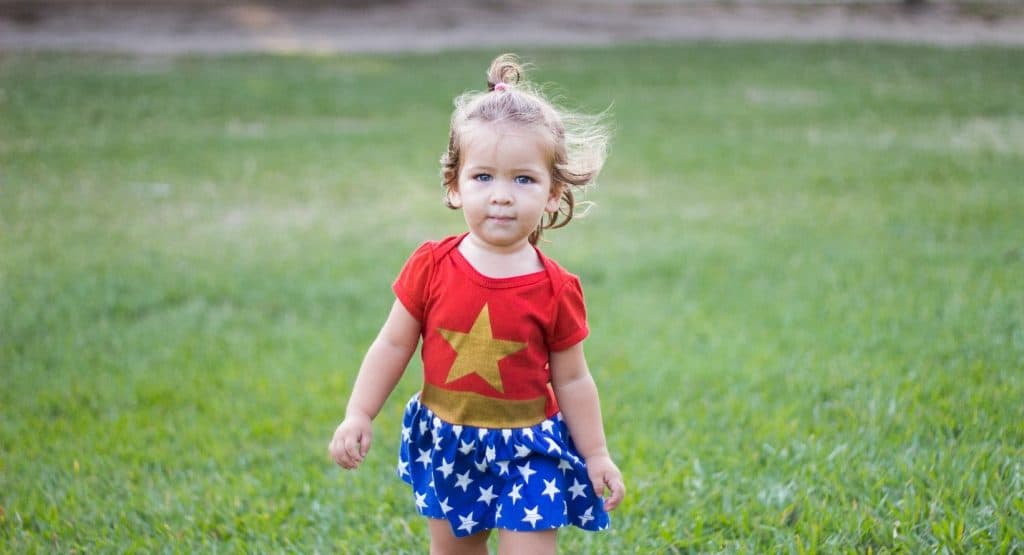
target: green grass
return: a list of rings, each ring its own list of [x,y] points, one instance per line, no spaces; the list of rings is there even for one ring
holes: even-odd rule
[[[631,487],[609,533],[564,532],[563,553],[1023,552],[1024,544],[1024,72],[1020,49],[958,49],[846,44],[777,45],[696,43],[678,46],[526,51],[540,81],[555,81],[576,105],[595,112],[614,102],[616,143],[588,217],[550,235],[545,250],[583,278],[593,326],[587,355],[602,392],[608,438]],[[409,490],[392,475],[402,403],[419,385],[414,363],[376,423],[377,441],[365,468],[346,474],[329,463],[325,446],[341,414],[359,362],[392,301],[388,284],[417,243],[462,230],[461,216],[442,207],[437,168],[453,95],[481,85],[492,51],[415,56],[165,58],[8,54],[0,61],[0,552],[424,552],[427,527],[414,513]]]

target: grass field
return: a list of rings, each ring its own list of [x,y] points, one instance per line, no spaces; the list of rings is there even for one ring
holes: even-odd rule
[[[555,81],[573,104],[595,112],[613,104],[617,140],[588,217],[550,235],[544,250],[582,277],[593,325],[587,356],[602,393],[608,436],[631,490],[607,534],[565,531],[560,543],[563,553],[750,553],[1024,553],[1024,68],[1021,49],[955,49],[841,44],[711,44],[525,52],[539,81]],[[461,216],[442,207],[437,169],[453,95],[481,85],[492,51],[418,56],[165,58],[7,54],[0,61],[0,552],[183,552],[418,553],[426,550],[426,523],[414,514],[410,490],[393,476],[401,406],[420,384],[415,362],[376,422],[377,441],[367,466],[348,474],[329,463],[325,445],[339,420],[360,359],[391,304],[390,281],[416,244],[462,230]]]

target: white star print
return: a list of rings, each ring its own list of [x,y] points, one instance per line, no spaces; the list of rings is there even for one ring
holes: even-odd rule
[[[522,498],[520,491],[523,485],[521,484],[515,484],[512,488],[511,492],[509,493],[509,497],[512,501],[513,505],[520,499]]]
[[[409,463],[405,461],[399,461],[397,468],[400,476],[403,476],[409,474],[407,468]]]
[[[498,465],[499,469],[499,474],[503,474],[507,475],[509,473],[508,464],[509,466],[509,461],[499,461],[495,463]]]
[[[587,522],[596,518],[592,516],[593,508],[592,506],[586,510],[584,514],[578,517],[581,522],[581,526],[586,526]]]
[[[469,443],[460,441],[460,446],[458,450],[465,455],[471,453],[475,448],[475,441],[467,442]]]
[[[586,485],[579,483],[577,479],[574,476],[573,485],[567,489],[572,493],[572,499],[579,497],[586,497],[585,493]]]
[[[531,428],[524,428],[522,431],[522,435],[529,438],[530,440],[534,440],[533,432]]]
[[[548,445],[548,453],[554,452],[556,454],[561,454],[561,449],[558,445],[553,439],[549,437],[543,438],[547,441]]]
[[[502,504],[499,503],[496,507],[496,511],[494,521],[495,519],[495,524],[501,518],[502,508]]]
[[[508,442],[511,437],[512,433],[511,429],[506,428],[502,430],[502,436],[506,443]]]
[[[466,530],[467,532],[471,532],[474,526],[479,523],[471,519],[473,515],[472,511],[465,516],[459,515],[460,523],[459,530]]]
[[[424,468],[426,468],[431,464],[430,451],[429,449],[425,450],[419,449],[420,455],[415,462],[422,463]]]
[[[447,504],[448,497],[444,498],[446,499],[440,501],[440,507],[442,511],[442,512],[446,514],[447,512],[451,511],[452,507]]]
[[[480,440],[481,440],[485,439],[488,433],[487,429],[482,428],[478,430],[478,436]]]
[[[470,471],[468,469],[464,474],[460,474],[456,473],[457,481],[454,487],[461,487],[465,493],[467,490],[468,486],[472,484],[473,480],[469,478]]]
[[[453,425],[452,429],[456,437],[460,436],[463,429],[464,428],[460,425]]]
[[[402,436],[405,441],[410,441],[411,437],[411,428],[403,426],[402,431]]]
[[[544,480],[545,488],[541,495],[548,495],[551,501],[553,502],[556,494],[560,493],[560,490],[555,486],[556,479],[549,480]]]
[[[493,446],[488,446],[485,453],[485,457],[487,461],[493,461],[496,457],[496,451]]]
[[[515,447],[516,451],[516,458],[524,458],[530,455],[532,451],[529,447],[518,443]]]
[[[441,427],[441,421],[436,415],[433,419],[432,424],[433,424],[433,428],[437,429]]]
[[[524,483],[528,484],[528,480],[531,475],[536,473],[536,471],[530,468],[530,464],[528,461],[526,464],[517,467],[524,480]]]
[[[554,423],[550,420],[546,420],[542,422],[542,429],[546,432],[551,433],[553,429]]]
[[[442,458],[442,465],[439,466],[438,469],[442,474],[444,478],[448,478],[453,471],[454,467],[453,461],[449,462]]]
[[[499,496],[493,493],[493,486],[489,486],[488,488],[479,487],[480,495],[477,501],[482,502],[489,506],[492,501]]]
[[[418,509],[425,509],[427,505],[425,501],[426,497],[426,493],[421,494],[416,492],[415,497],[415,503]]]
[[[425,420],[420,420],[419,425],[421,435],[426,433],[428,426]]]
[[[439,434],[438,434],[434,436],[433,440],[434,448],[435,450],[439,450],[443,439]]]
[[[474,462],[474,465],[478,471],[482,473],[486,471],[487,467],[487,465],[486,461],[480,461],[478,462]]]
[[[557,468],[562,471],[563,475],[569,470],[573,469],[571,465],[566,459],[561,459],[559,463]]]
[[[537,521],[544,519],[539,513],[539,506],[532,509],[524,508],[524,518],[521,520],[524,522],[529,522],[535,529]]]

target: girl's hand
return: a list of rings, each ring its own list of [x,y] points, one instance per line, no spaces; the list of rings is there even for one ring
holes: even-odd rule
[[[337,428],[329,445],[329,451],[332,459],[344,469],[356,469],[366,457],[372,441],[372,426],[370,418],[363,414],[350,414],[346,415],[345,419]]]
[[[586,462],[589,478],[596,494],[600,497],[604,497],[604,509],[611,512],[618,506],[625,496],[625,486],[621,472],[608,455],[598,455],[586,458]]]

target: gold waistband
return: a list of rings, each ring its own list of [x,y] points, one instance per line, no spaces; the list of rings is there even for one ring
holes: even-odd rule
[[[488,428],[518,428],[536,425],[546,419],[546,397],[524,400],[508,400],[489,397],[472,392],[454,391],[443,389],[425,382],[420,397],[420,401],[446,422]]]

